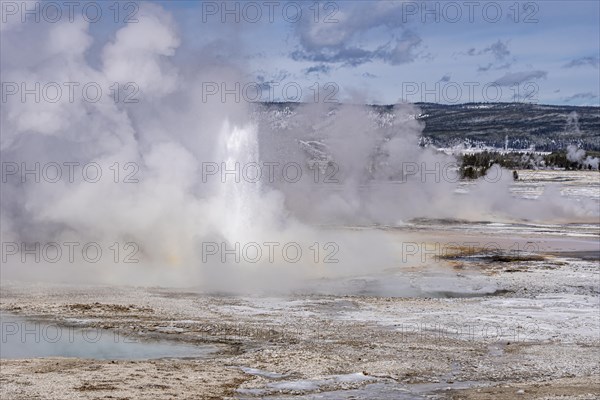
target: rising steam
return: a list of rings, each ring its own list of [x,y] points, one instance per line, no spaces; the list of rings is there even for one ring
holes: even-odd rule
[[[54,265],[16,262],[3,268],[3,275],[19,278],[190,285],[210,282],[224,285],[247,284],[250,274],[275,281],[281,276],[320,276],[324,273],[321,260],[291,267],[277,254],[275,263],[259,263],[245,266],[223,264],[218,260],[202,262],[202,243],[292,241],[308,248],[314,243],[336,242],[342,249],[339,264],[327,267],[329,271],[348,272],[395,266],[397,245],[380,232],[360,233],[332,228],[349,225],[394,225],[417,217],[481,219],[579,219],[598,214],[593,208],[571,203],[559,196],[549,196],[536,202],[516,199],[510,194],[511,174],[497,170],[497,180],[480,182],[469,194],[457,195],[456,159],[418,145],[423,125],[417,121],[418,109],[406,103],[395,107],[392,114],[381,115],[367,107],[353,105],[307,104],[282,114],[277,121],[266,121],[259,106],[242,102],[222,103],[218,97],[202,99],[202,82],[227,82],[230,87],[245,77],[243,66],[225,63],[222,58],[212,57],[213,47],[206,47],[197,61],[177,56],[181,42],[173,18],[161,8],[144,2],[140,8],[139,23],[124,26],[106,43],[95,43],[84,20],[28,27],[4,25],[2,35],[4,80],[34,86],[38,82],[95,82],[106,92],[96,103],[63,95],[58,102],[22,102],[18,95],[3,104],[1,150],[3,162],[34,164],[97,163],[105,175],[119,171],[118,184],[112,175],[93,183],[79,179],[82,170],[76,168],[74,182],[21,181],[19,173],[3,182],[1,212],[2,242],[65,242],[138,243],[140,264],[89,263],[83,266],[60,262]],[[234,170],[235,164],[296,163],[303,169],[299,180],[292,183],[281,179],[281,170],[272,182],[223,181],[213,174],[207,181],[203,173],[208,162]],[[112,84],[134,82],[139,86],[138,103],[117,102],[108,93]],[[580,163],[599,162],[582,158],[586,155],[575,149],[568,154]],[[333,167],[337,168],[334,183],[322,183]],[[124,177],[134,170],[136,182],[124,183]],[[323,165],[310,164],[320,156]]]

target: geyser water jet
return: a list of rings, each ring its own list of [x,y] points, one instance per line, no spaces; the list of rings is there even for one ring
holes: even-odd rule
[[[241,170],[252,165],[259,165],[259,150],[256,126],[251,124],[241,127],[232,125],[226,120],[221,133],[224,144],[225,153],[223,158],[225,162],[221,185],[224,210],[222,225],[222,232],[227,241],[232,243],[252,238],[255,231],[260,228],[261,222],[257,211],[260,207],[261,187],[260,178],[250,181],[241,176]]]

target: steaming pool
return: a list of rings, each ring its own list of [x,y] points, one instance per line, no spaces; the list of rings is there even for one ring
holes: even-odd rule
[[[141,340],[129,336],[121,335],[115,331],[104,329],[77,328],[23,318],[17,315],[9,313],[0,313],[1,332],[0,359],[26,359],[46,357],[60,357],[105,360],[144,360],[168,358],[205,358],[218,351],[217,346],[207,345],[193,345],[163,340]]]

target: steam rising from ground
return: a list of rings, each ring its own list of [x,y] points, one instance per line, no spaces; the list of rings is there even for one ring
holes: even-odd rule
[[[576,163],[580,166],[597,170],[599,165],[600,160],[596,157],[586,156],[585,150],[578,147],[577,145],[572,144],[567,147],[567,159],[571,162]],[[567,118],[566,130],[576,133],[580,133],[579,121],[579,117],[578,113],[574,111],[575,112],[571,112]]]
[[[575,145],[569,145],[567,148],[567,159],[572,162],[576,163],[586,168],[590,167],[597,171],[600,160],[596,157],[586,156],[585,150],[581,149]]]
[[[97,163],[105,176],[94,184],[81,180],[81,170],[76,170],[74,182],[22,181],[11,176],[3,185],[1,215],[3,243],[97,242],[105,245],[131,243],[139,244],[139,264],[114,263],[111,254],[98,263],[68,263],[65,256],[56,264],[25,262],[6,263],[3,276],[32,279],[79,280],[117,283],[205,285],[214,289],[263,284],[291,285],[298,278],[329,276],[398,266],[398,241],[379,231],[354,231],[331,227],[346,225],[397,224],[415,217],[482,219],[575,219],[597,214],[554,193],[536,202],[515,199],[509,192],[512,174],[496,170],[497,180],[480,182],[469,194],[456,195],[456,171],[443,168],[456,166],[454,158],[418,146],[422,126],[415,118],[419,111],[411,105],[397,105],[389,117],[378,115],[369,108],[355,105],[307,104],[292,112],[284,111],[280,121],[265,121],[254,104],[221,102],[219,96],[202,99],[202,82],[243,82],[243,67],[210,59],[210,48],[197,63],[176,55],[181,42],[173,19],[157,5],[141,4],[138,23],[125,26],[101,48],[99,61],[90,61],[90,50],[94,44],[86,21],[2,27],[3,80],[34,87],[36,82],[97,82],[105,94],[96,102],[62,96],[58,102],[21,102],[17,95],[2,105],[2,162],[33,164]],[[275,251],[275,262],[223,263],[218,257],[202,260],[203,243],[226,243],[232,248],[236,243],[295,242],[305,251],[316,242],[322,247],[319,257],[306,256],[300,264],[291,263]],[[303,168],[300,180],[292,183],[282,180],[253,183],[203,179],[205,162],[233,164],[295,162]],[[113,82],[135,82],[139,87],[138,103],[117,102],[108,93]],[[324,145],[325,168],[316,175],[305,146],[311,140]],[[323,244],[333,242],[339,246],[338,263],[323,265]],[[138,167],[137,183],[123,183],[127,165]],[[333,164],[339,167],[333,184],[321,182]],[[115,162],[120,173],[118,184],[113,180]],[[438,167],[438,177],[422,174]]]

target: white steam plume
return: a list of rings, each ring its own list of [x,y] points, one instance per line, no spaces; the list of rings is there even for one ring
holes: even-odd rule
[[[483,219],[563,219],[588,217],[594,210],[573,206],[557,195],[537,203],[513,199],[508,189],[513,179],[506,172],[494,183],[482,181],[470,194],[456,196],[455,159],[418,146],[422,126],[415,118],[419,111],[411,105],[397,105],[389,117],[378,116],[369,107],[314,104],[302,106],[286,117],[286,125],[264,123],[253,106],[242,102],[223,103],[219,97],[202,98],[204,82],[226,82],[229,88],[245,76],[243,67],[213,57],[211,45],[196,60],[177,56],[181,43],[174,20],[159,6],[142,3],[137,17],[140,22],[120,28],[108,43],[94,44],[87,21],[33,24],[29,30],[19,25],[3,25],[1,65],[5,82],[22,82],[28,89],[49,82],[95,82],[104,92],[97,102],[64,95],[56,102],[21,101],[20,96],[13,96],[1,107],[2,133],[0,148],[3,163],[14,165],[96,163],[105,176],[94,184],[81,179],[81,167],[76,170],[75,181],[21,180],[21,174],[12,175],[3,183],[0,215],[3,243],[64,242],[138,243],[140,264],[89,263],[79,264],[64,261],[52,265],[20,262],[3,265],[2,275],[19,278],[150,284],[198,284],[227,288],[272,282],[282,286],[294,278],[388,268],[397,265],[397,244],[381,232],[358,232],[325,228],[316,225],[392,225],[417,217]],[[305,250],[315,242],[339,244],[341,262],[323,269],[322,260],[294,266],[277,254],[275,262],[241,266],[201,260],[203,242],[250,242],[299,242]],[[205,163],[297,162],[303,169],[300,181],[291,184],[280,179],[268,184],[223,184],[220,179],[203,180]],[[313,140],[327,147],[325,152],[338,167],[337,184],[316,184],[302,144]],[[136,83],[138,103],[116,102],[109,89],[115,83]],[[97,44],[101,48],[99,62],[91,62],[89,52]],[[124,183],[127,173],[134,171],[138,182]],[[116,168],[120,173],[116,184],[112,178]]]

